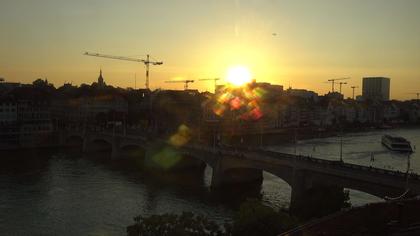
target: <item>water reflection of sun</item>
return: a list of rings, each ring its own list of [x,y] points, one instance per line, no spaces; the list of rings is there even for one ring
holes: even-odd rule
[[[228,69],[227,76],[226,75],[227,82],[235,86],[242,86],[246,84],[251,82],[252,78],[251,74],[248,68],[247,68],[243,66],[235,66]]]

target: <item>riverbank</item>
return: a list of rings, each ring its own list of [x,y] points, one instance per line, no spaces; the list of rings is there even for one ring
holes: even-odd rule
[[[238,146],[270,146],[286,144],[291,144],[296,141],[303,140],[337,137],[341,135],[345,136],[349,134],[355,134],[364,133],[387,130],[387,131],[392,132],[399,129],[420,129],[420,125],[398,124],[400,125],[388,126],[370,126],[350,127],[346,127],[341,130],[338,127],[334,128],[303,127],[304,128],[285,128],[268,130],[262,133],[242,134],[234,134],[224,135],[222,138],[221,143]]]

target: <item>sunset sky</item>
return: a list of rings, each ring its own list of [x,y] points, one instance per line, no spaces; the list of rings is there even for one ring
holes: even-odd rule
[[[46,78],[58,87],[65,82],[76,84],[91,83],[97,79],[99,68],[103,70],[105,81],[109,84],[122,87],[134,87],[134,74],[137,73],[137,87],[144,87],[145,67],[138,63],[83,56],[83,51],[142,58],[149,52],[153,58],[164,61],[164,65],[151,67],[150,83],[152,88],[183,89],[183,84],[166,84],[164,80],[209,78],[214,77],[224,78],[229,67],[240,65],[247,66],[256,80],[313,90],[323,95],[332,87],[324,82],[330,78],[345,77],[352,78],[344,89],[345,96],[351,96],[351,85],[361,86],[361,77],[366,76],[385,76],[391,78],[391,97],[398,99],[414,98],[413,92],[420,92],[420,0],[414,0],[190,0],[70,0],[0,0],[0,76],[9,81],[28,83],[39,77]],[[212,91],[212,82],[196,82],[189,87]]]

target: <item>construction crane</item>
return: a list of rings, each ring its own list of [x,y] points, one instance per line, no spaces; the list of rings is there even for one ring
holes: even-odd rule
[[[170,81],[165,81],[165,83],[184,83],[184,90],[188,90],[188,85],[189,83],[193,83],[195,81],[193,80],[172,80]]]
[[[152,65],[161,65],[164,63],[161,61],[152,61],[150,60],[150,56],[148,53],[146,59],[128,58],[130,57],[117,56],[101,54],[97,53],[93,53],[85,52],[84,55],[89,56],[101,57],[110,59],[123,60],[137,62],[143,63],[146,67],[146,78],[145,85],[146,89],[149,89],[149,66]]]
[[[419,101],[419,99],[420,93],[418,92],[416,93],[409,93],[411,94],[415,94],[417,97],[417,101]]]
[[[351,86],[352,90],[352,98],[354,101],[355,97],[355,89],[360,87],[356,86]]]
[[[326,82],[329,83],[327,82],[331,82],[332,86],[332,92],[334,92],[334,86],[336,82],[334,81],[341,80],[346,80],[351,78],[347,77],[346,78],[342,78],[330,79]],[[341,85],[340,86],[341,88]],[[341,94],[341,91],[340,92]]]
[[[339,82],[339,92],[341,95],[342,91],[342,86],[343,84],[347,84],[347,82]]]
[[[199,81],[206,81],[213,80],[214,82],[214,93],[216,93],[217,83],[218,80],[220,80],[220,78],[207,78],[203,79],[199,79]]]

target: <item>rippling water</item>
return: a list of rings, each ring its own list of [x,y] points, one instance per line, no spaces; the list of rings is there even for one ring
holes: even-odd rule
[[[126,226],[133,223],[133,217],[141,214],[146,215],[170,212],[194,211],[219,221],[232,217],[232,209],[228,204],[220,203],[210,195],[204,181],[197,181],[197,176],[190,175],[174,178],[169,176],[173,181],[165,180],[166,176],[154,179],[135,170],[122,166],[114,167],[113,163],[104,163],[83,158],[54,155],[50,158],[42,158],[31,156],[31,161],[20,160],[3,165],[0,172],[0,234],[12,235],[124,235]]]
[[[211,177],[211,168],[206,168],[204,174],[195,173],[187,174],[150,175],[124,163],[108,161],[100,161],[74,154],[58,154],[61,152],[45,152],[21,154],[12,160],[2,161],[0,168],[0,234],[11,235],[125,235],[125,227],[133,223],[133,218],[139,214],[146,215],[174,212],[191,211],[208,216],[209,218],[220,222],[231,219],[235,208],[243,197],[242,190],[220,193],[212,193],[209,189]],[[407,156],[393,153],[381,146],[380,137],[387,131],[347,134],[343,139],[344,161],[357,164],[370,165],[406,171]],[[256,196],[260,191],[262,201],[275,207],[285,206],[289,203],[291,189],[285,182],[265,172],[262,188],[250,192],[247,196]],[[301,141],[296,148],[299,153],[327,159],[338,159],[339,147],[339,137]],[[406,137],[415,145],[420,147],[420,129],[400,129],[386,132]],[[351,191],[351,200],[355,205],[380,200],[372,196],[355,191]],[[411,166],[414,172],[420,173],[420,162],[418,153],[413,153],[411,160]],[[294,153],[294,145],[282,145],[268,148],[280,151]],[[372,151],[376,160],[371,163],[370,158]]]

